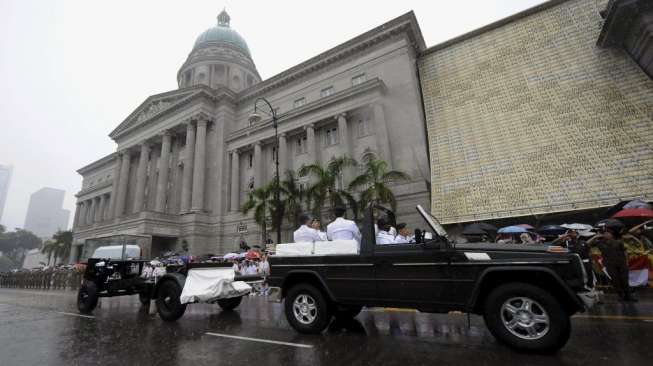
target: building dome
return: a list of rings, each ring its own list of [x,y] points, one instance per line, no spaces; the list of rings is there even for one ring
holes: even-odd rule
[[[249,57],[251,57],[248,46],[245,40],[237,31],[230,27],[230,18],[224,9],[218,16],[218,25],[208,29],[198,36],[195,42],[193,50],[212,43],[227,43],[238,48],[242,51]]]
[[[189,87],[200,84],[214,88],[225,87],[237,92],[250,87],[262,80],[257,71],[248,46],[243,37],[236,31],[230,27],[230,17],[224,9],[217,17],[217,25],[208,29],[198,36],[188,57],[180,69],[177,76],[179,87]]]

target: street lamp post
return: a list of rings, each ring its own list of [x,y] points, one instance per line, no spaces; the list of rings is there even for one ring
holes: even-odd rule
[[[278,118],[275,110],[267,99],[259,96],[254,103],[254,112],[249,117],[250,123],[255,123],[262,120],[262,116],[257,111],[257,106],[259,102],[264,102],[271,111],[267,114],[271,116],[275,133],[275,187],[274,196],[275,206],[276,224],[277,238],[276,242],[278,245],[281,241],[281,226],[282,220],[281,216],[280,189],[279,160],[279,150],[278,127]]]

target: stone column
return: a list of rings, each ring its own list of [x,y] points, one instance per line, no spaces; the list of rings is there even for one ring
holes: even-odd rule
[[[99,203],[98,208],[95,214],[95,222],[102,222],[104,219],[104,212],[106,203],[105,196],[103,193],[99,198],[98,197]]]
[[[170,131],[165,131],[162,135],[162,140],[161,155],[159,160],[158,173],[156,196],[155,211],[161,212],[165,212],[166,195],[168,183],[171,140],[172,135]]]
[[[131,212],[135,213],[139,212],[143,210],[144,203],[145,189],[145,185],[147,177],[147,166],[149,158],[150,146],[146,141],[141,144],[141,148],[139,162],[137,170],[135,195],[133,211]]]
[[[288,157],[287,140],[286,133],[280,133],[279,136],[279,144],[277,153],[277,157],[279,160],[279,169],[280,179],[282,182],[285,177],[285,174],[288,169]]]
[[[387,162],[388,166],[388,170],[391,170],[393,166],[390,145],[389,136],[385,117],[384,108],[380,102],[373,103],[373,109],[376,132],[378,145],[380,152],[380,158]]]
[[[263,163],[261,146],[261,142],[259,141],[254,144],[254,188],[258,188],[263,186]]]
[[[191,196],[193,173],[195,142],[195,128],[189,120],[186,125],[186,135],[185,158],[183,165],[181,204],[181,208],[180,209],[181,213],[186,213],[190,211],[191,201]]]
[[[202,116],[197,122],[197,129],[195,150],[194,157],[193,180],[192,201],[192,211],[200,212],[204,210],[204,195],[206,159],[206,133],[208,121]]]
[[[117,193],[118,192],[120,172],[121,166],[122,154],[117,153],[112,177],[112,188],[109,205],[108,213],[107,215],[109,219],[115,218],[117,215],[115,214]]]
[[[79,216],[78,214],[77,225],[78,227],[85,226],[86,224],[86,214],[87,208],[86,203],[83,201],[78,203],[80,211]]]
[[[317,162],[315,137],[314,126],[313,124],[310,124],[306,126],[307,139],[307,150],[309,156],[308,163],[309,164],[315,163]]]
[[[95,211],[96,207],[95,202],[95,198],[93,198],[87,201],[89,201],[89,209],[87,215],[87,222],[90,226],[91,225],[94,223]]]
[[[354,158],[347,124],[346,113],[341,113],[335,117],[338,122],[339,143],[340,147],[340,151],[348,157],[353,159]],[[353,178],[354,171],[353,171],[352,167],[346,167],[343,172],[343,186],[346,186]]]
[[[79,226],[79,219],[81,207],[81,203],[77,202],[79,203],[76,203],[75,216],[74,214],[73,228],[75,228]]]
[[[233,150],[232,153],[231,179],[231,194],[230,211],[239,211],[240,208],[239,205],[240,181],[239,176],[239,154],[238,150]]]
[[[121,153],[121,165],[119,177],[119,181],[115,208],[114,217],[119,217],[125,214],[126,201],[126,197],[129,180],[130,162],[130,154],[128,150],[126,150]]]

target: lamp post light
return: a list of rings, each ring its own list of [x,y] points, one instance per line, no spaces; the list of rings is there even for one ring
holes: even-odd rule
[[[249,122],[253,124],[261,121],[262,117],[260,113],[257,112],[257,107],[260,102],[264,102],[270,110],[270,113],[264,112],[272,117],[273,125],[275,133],[275,188],[274,195],[276,220],[276,226],[277,236],[276,244],[281,243],[281,224],[282,220],[281,215],[282,213],[280,199],[280,186],[279,163],[279,150],[278,127],[278,118],[275,110],[267,99],[259,96],[254,103],[254,111],[249,117]]]

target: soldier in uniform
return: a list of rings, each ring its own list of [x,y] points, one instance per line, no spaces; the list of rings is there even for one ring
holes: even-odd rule
[[[598,247],[601,252],[603,260],[603,264],[606,268],[611,279],[612,285],[622,301],[634,302],[638,300],[632,296],[630,289],[628,279],[628,266],[626,256],[625,247],[622,239],[619,230],[607,226],[602,233],[588,240],[587,245]]]

